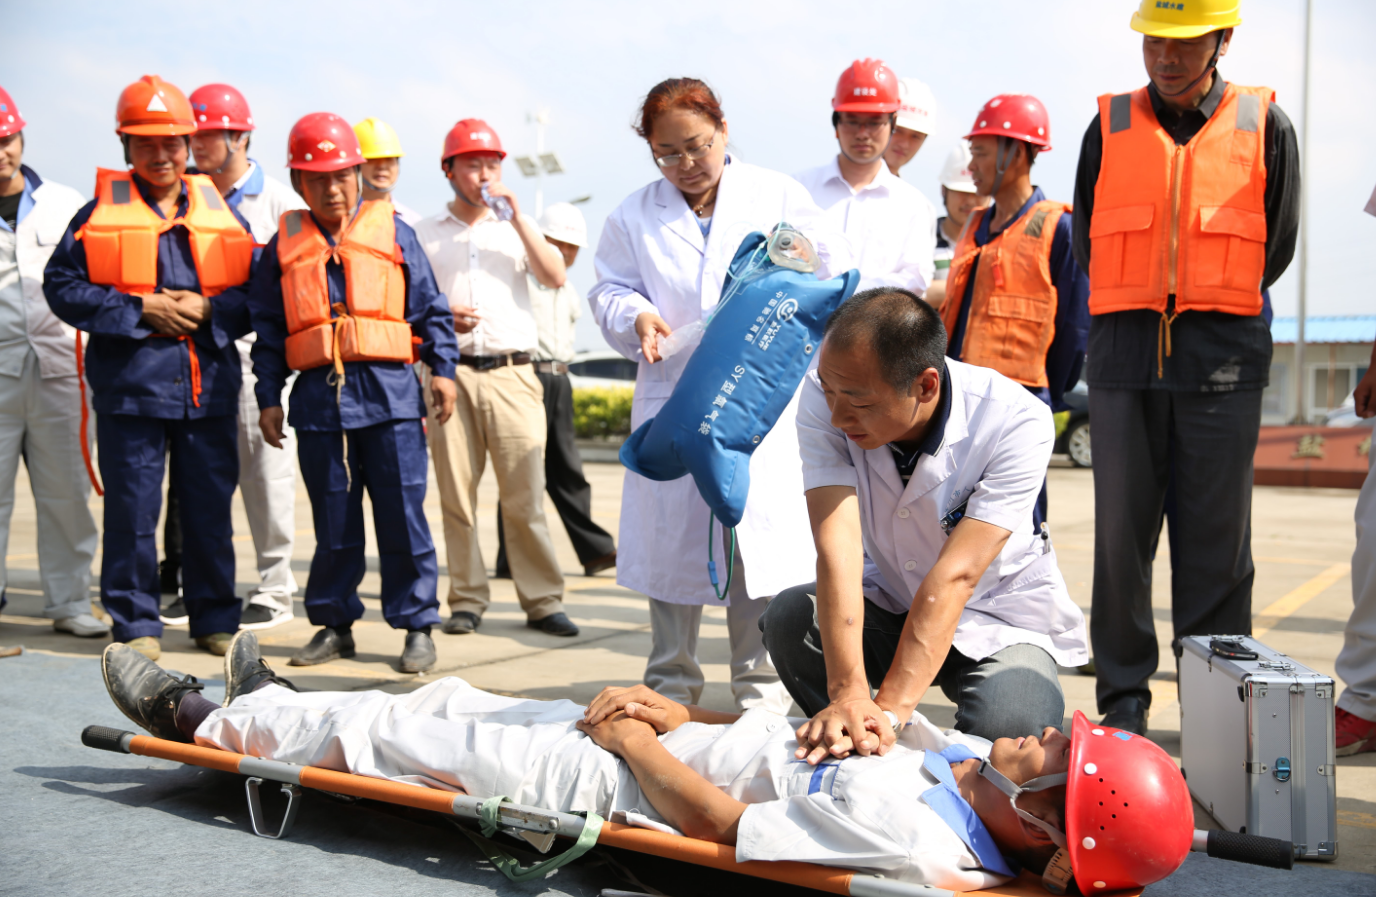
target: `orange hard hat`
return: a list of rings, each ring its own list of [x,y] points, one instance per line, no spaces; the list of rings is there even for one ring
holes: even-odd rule
[[[318,112],[306,115],[296,122],[289,135],[288,167],[297,170],[322,172],[335,171],[360,165],[365,161],[356,135],[351,126],[341,117],[332,113]]]
[[[126,87],[120,96],[117,107],[117,133],[129,135],[167,136],[189,135],[197,129],[191,106],[185,95],[176,87],[164,81],[158,75],[146,75]]]
[[[832,104],[833,110],[839,112],[894,113],[900,108],[899,80],[882,60],[867,58],[853,62],[842,74],[838,80]]]
[[[17,133],[25,127],[26,123],[10,96],[4,88],[0,86],[0,137],[7,137]]]
[[[456,155],[478,152],[493,152],[504,159],[506,154],[495,131],[483,121],[479,119],[464,119],[456,123],[446,136],[441,161],[443,162]]]

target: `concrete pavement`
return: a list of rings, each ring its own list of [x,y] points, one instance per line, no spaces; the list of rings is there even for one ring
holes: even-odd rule
[[[354,629],[359,650],[357,658],[302,670],[285,668],[285,659],[313,633],[298,602],[295,621],[258,634],[273,665],[305,687],[347,690],[375,687],[401,692],[443,675],[460,675],[477,686],[504,693],[585,701],[605,686],[638,683],[649,646],[648,617],[643,597],[617,586],[611,574],[585,578],[561,527],[552,521],[558,552],[567,576],[567,610],[584,631],[577,639],[559,639],[527,629],[509,579],[493,581],[493,604],[479,633],[467,637],[434,633],[440,659],[435,671],[419,678],[396,669],[403,638],[381,620],[375,555],[360,589],[367,612]],[[1357,493],[1353,490],[1256,488],[1253,521],[1257,574],[1254,599],[1256,633],[1268,644],[1331,676],[1351,602],[1348,568],[1354,543],[1352,515]],[[29,650],[69,656],[98,656],[106,640],[81,640],[55,633],[41,615],[33,502],[21,469],[8,553],[10,605],[0,619],[0,646],[23,644]],[[1093,485],[1091,471],[1055,466],[1050,472],[1050,515],[1057,552],[1073,598],[1088,612],[1093,550]],[[1339,857],[1332,867],[1376,873],[1376,754],[1339,759]],[[1178,757],[1179,721],[1170,648],[1169,552],[1163,538],[1155,569],[1154,610],[1165,666],[1153,681],[1152,737]],[[730,710],[725,610],[708,607],[700,642],[708,682],[702,704]],[[163,638],[163,666],[213,680],[221,676],[221,660],[194,649],[184,627],[170,627]],[[622,468],[613,464],[591,464],[586,468],[594,490],[594,517],[611,532],[617,532]],[[236,495],[235,523],[239,594],[247,594],[254,580],[253,550],[242,508]],[[294,569],[303,584],[314,545],[308,499],[299,491]],[[490,564],[495,555],[496,486],[489,473],[480,490],[483,552]],[[1069,707],[1094,715],[1093,680],[1068,670],[1061,676]],[[920,709],[939,724],[953,724],[953,706],[933,688]],[[432,488],[426,509],[444,561],[437,493]],[[1212,827],[1207,815],[1198,811],[1197,825]],[[100,498],[92,496],[92,510],[100,521]],[[368,521],[369,546],[376,544]],[[551,521],[558,516],[546,501]]]

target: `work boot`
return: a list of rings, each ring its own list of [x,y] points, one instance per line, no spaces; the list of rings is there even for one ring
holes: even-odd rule
[[[354,657],[356,652],[355,645],[350,628],[324,627],[317,632],[308,644],[296,652],[289,660],[289,665],[298,666],[308,666],[321,664],[340,659]]]
[[[132,639],[125,643],[130,648],[138,652],[151,661],[157,661],[160,657],[161,651],[159,639],[151,636],[145,636]]]
[[[528,619],[526,624],[528,628],[536,629],[545,633],[562,637],[573,637],[578,635],[580,631],[564,612],[557,612],[537,620]]]
[[[224,672],[226,687],[224,705],[228,706],[239,696],[253,692],[265,682],[270,682],[294,691],[300,691],[288,680],[276,675],[262,658],[257,638],[252,631],[241,630],[232,638],[225,656]]]
[[[400,660],[400,671],[407,673],[423,673],[432,669],[437,661],[437,652],[428,628],[407,631],[405,647]]]
[[[1101,722],[1101,726],[1116,728],[1144,737],[1147,732],[1147,715],[1149,707],[1148,703],[1140,698],[1131,696],[1120,698],[1111,705]]]
[[[115,704],[131,721],[158,738],[187,743],[192,741],[178,730],[175,719],[178,705],[187,694],[201,691],[205,687],[190,675],[178,679],[162,669],[131,645],[117,642],[107,646],[102,656],[102,669],[107,691]]]
[[[479,628],[481,621],[480,615],[469,612],[459,611],[453,613],[450,618],[443,623],[442,631],[447,634],[471,634]]]
[[[233,633],[223,632],[218,632],[207,635],[194,638],[196,646],[218,656],[224,656],[233,638]]]
[[[1339,707],[1335,712],[1336,756],[1351,756],[1359,753],[1376,751],[1376,723],[1360,717]]]

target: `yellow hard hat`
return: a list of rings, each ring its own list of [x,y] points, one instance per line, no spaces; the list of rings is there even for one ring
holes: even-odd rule
[[[376,118],[370,117],[354,125],[353,129],[358,139],[363,157],[367,159],[390,158],[404,156],[399,139],[394,129],[384,122]]]
[[[1132,29],[1150,36],[1165,38],[1188,39],[1241,24],[1239,0],[1154,0],[1141,0],[1138,11],[1133,14],[1130,25]]]

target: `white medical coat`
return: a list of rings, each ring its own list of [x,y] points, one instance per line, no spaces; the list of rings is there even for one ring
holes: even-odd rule
[[[662,178],[631,194],[606,220],[595,256],[596,284],[587,296],[595,318],[609,344],[628,359],[640,360],[632,408],[633,429],[655,415],[670,396],[692,352],[683,352],[651,365],[642,360],[634,324],[641,312],[658,313],[673,329],[708,318],[719,302],[724,277],[740,243],[752,231],[765,231],[786,220],[811,238],[824,265],[818,276],[829,277],[849,267],[850,250],[843,236],[821,230],[822,213],[802,186],[787,176],[727,157],[707,238],[679,190]],[[623,488],[617,568],[617,583],[662,601],[681,604],[718,604],[707,572],[709,511],[690,476],[667,482],[653,482],[627,470]],[[744,515],[736,529],[750,598],[766,597],[815,578],[815,551],[807,517],[794,423],[797,396],[753,454],[750,466],[751,487]],[[720,577],[726,576],[720,526],[716,524],[714,553]]]
[[[569,701],[540,701],[491,695],[450,676],[401,696],[378,692],[296,693],[277,686],[266,686],[209,715],[196,732],[196,743],[265,758],[466,793],[481,799],[503,794],[514,802],[564,812],[591,811],[608,818],[673,832],[645,798],[626,764],[574,728],[584,709]],[[797,721],[755,708],[730,725],[686,724],[660,738],[667,750],[722,791],[749,805],[738,825],[737,860],[793,860],[842,867],[954,890],[984,889],[1007,879],[984,870],[962,840],[919,796],[937,783],[922,767],[925,749],[940,751],[959,741],[981,757],[989,753],[988,741],[936,728],[918,713],[885,757],[852,757],[817,769],[795,759]],[[820,779],[815,793],[810,793],[815,772]]]
[[[867,598],[895,613],[907,612],[922,581],[934,565],[947,538],[940,525],[942,518],[968,500],[965,515],[1011,531],[1007,543],[980,579],[958,622],[953,646],[976,661],[1014,644],[1034,644],[1046,650],[1062,667],[1080,666],[1088,661],[1084,616],[1069,596],[1053,550],[1032,532],[1032,510],[1046,473],[1055,435],[1049,407],[1020,385],[992,370],[946,359],[950,385],[950,411],[941,445],[934,455],[922,455],[905,488],[889,446],[864,451],[833,425],[816,371],[805,377],[797,420],[806,488],[845,485],[857,489],[865,550],[864,591]]]

